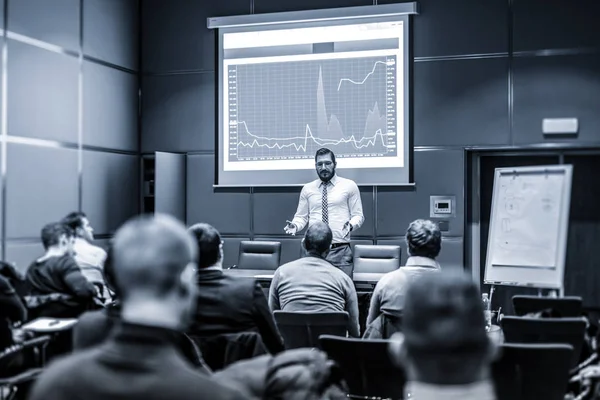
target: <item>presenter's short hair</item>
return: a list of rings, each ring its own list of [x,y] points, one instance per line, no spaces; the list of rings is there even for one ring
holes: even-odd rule
[[[441,232],[437,224],[429,220],[418,219],[412,222],[409,226],[406,233],[406,242],[408,246],[409,255],[426,257],[434,259],[438,256],[441,249]]]
[[[336,162],[335,154],[330,149],[326,148],[322,148],[318,149],[315,155],[315,163],[317,159],[320,156],[331,154],[331,156],[332,160],[335,164]]]

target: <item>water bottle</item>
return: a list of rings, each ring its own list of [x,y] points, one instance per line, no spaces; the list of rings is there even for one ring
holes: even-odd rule
[[[492,323],[492,319],[491,304],[489,297],[487,293],[483,293],[482,296],[483,307],[484,311],[485,323],[486,331],[490,331]]]

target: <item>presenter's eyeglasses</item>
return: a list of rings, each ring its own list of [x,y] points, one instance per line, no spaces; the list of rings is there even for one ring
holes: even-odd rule
[[[318,168],[329,167],[334,164],[333,163],[332,161],[323,161],[321,162],[317,162],[316,165]]]

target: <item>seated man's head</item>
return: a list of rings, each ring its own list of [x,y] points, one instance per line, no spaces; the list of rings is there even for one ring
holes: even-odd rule
[[[84,239],[89,242],[93,242],[94,239],[93,230],[87,217],[85,213],[81,212],[71,212],[62,220],[62,224],[63,223],[71,228],[75,232],[76,237]]]
[[[44,249],[48,252],[52,252],[58,255],[61,255],[71,251],[72,247],[72,237],[73,233],[69,227],[59,222],[53,222],[55,223],[50,223],[44,226],[41,231],[41,238]]]
[[[185,328],[190,321],[196,299],[195,270],[195,260],[197,256],[197,246],[182,224],[172,217],[163,215],[133,217],[117,231],[111,249],[111,259],[115,282],[120,292],[123,306],[122,317],[126,321],[151,325],[156,325],[178,329]]]
[[[453,272],[443,272],[438,274],[430,274],[424,275],[412,283],[407,291],[403,317],[403,332],[395,335],[391,349],[392,355],[402,363],[405,368],[409,380],[440,385],[467,384],[488,379],[490,364],[495,354],[495,347],[488,337],[485,327],[484,311],[478,287],[469,276]]]
[[[434,259],[438,256],[441,249],[441,232],[438,226],[434,222],[427,220],[419,219],[412,222],[409,226],[406,232],[406,241],[408,248],[408,252],[410,256],[419,256]]]
[[[329,252],[332,242],[332,232],[328,225],[322,222],[316,222],[309,227],[306,232],[302,242],[305,250],[308,255],[321,257],[325,258]]]
[[[221,265],[223,258],[223,244],[219,232],[212,226],[206,223],[199,223],[190,227],[188,230],[192,236],[196,241],[199,250],[198,254],[197,265],[199,269],[205,268],[217,265]]]

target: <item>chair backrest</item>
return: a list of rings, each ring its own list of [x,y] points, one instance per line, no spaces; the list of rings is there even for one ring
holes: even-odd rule
[[[306,347],[319,347],[319,335],[346,336],[349,316],[347,312],[288,312],[277,310],[272,313],[283,338],[286,349],[292,349]]]
[[[500,348],[500,358],[492,364],[492,374],[494,381],[498,400],[526,400],[533,399],[556,400],[563,400],[567,390],[570,366],[573,350],[572,346],[565,344],[503,344]]]
[[[400,246],[394,245],[356,245],[354,248],[353,261],[354,259],[354,273],[380,273],[382,274],[396,270],[400,267],[400,261],[401,251]]]
[[[349,388],[349,394],[352,396],[373,397],[399,399],[403,398],[403,392],[406,380],[403,370],[394,364],[389,354],[389,340],[371,340],[339,337],[328,335],[322,335],[319,340],[322,350],[326,352],[329,358],[335,361],[341,369],[344,378]]]
[[[281,242],[273,241],[242,241],[240,244],[237,268],[241,269],[262,270],[275,270],[279,267],[281,256]]]
[[[586,325],[586,321],[582,318],[538,318],[506,316],[502,320],[502,327],[506,343],[545,344],[568,344],[572,346],[573,350],[570,366],[575,367],[579,363]]]
[[[522,316],[529,313],[538,312],[545,310],[552,310],[553,314],[557,314],[556,317],[566,318],[567,317],[578,317],[582,315],[583,311],[582,298],[575,296],[556,298],[544,297],[525,295],[516,295],[512,297],[512,301],[515,313],[518,316]]]

